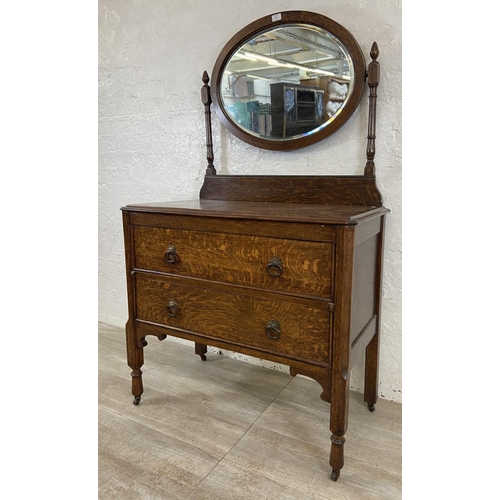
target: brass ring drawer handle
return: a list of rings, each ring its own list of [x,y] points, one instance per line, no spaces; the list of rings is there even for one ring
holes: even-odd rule
[[[170,300],[168,305],[167,308],[167,312],[170,317],[174,317],[177,315],[178,311],[178,305],[176,301],[174,300]]]
[[[281,332],[281,327],[280,323],[276,320],[272,319],[267,324],[266,330],[266,334],[269,338],[273,340],[277,340],[280,338]]]
[[[272,256],[267,266],[267,271],[270,276],[277,277],[281,275],[283,271],[283,264],[280,258],[276,256]]]
[[[165,256],[165,261],[168,263],[175,263],[178,257],[178,255],[176,249],[174,245],[169,245],[166,251]]]

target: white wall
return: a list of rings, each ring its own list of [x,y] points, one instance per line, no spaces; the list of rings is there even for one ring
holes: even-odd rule
[[[308,0],[307,5],[298,0],[235,1],[217,0],[99,0],[99,320],[122,327],[127,319],[125,270],[120,206],[125,204],[197,198],[203,181],[206,162],[204,118],[200,97],[201,77],[205,69],[210,74],[220,50],[237,31],[256,19],[275,12],[305,8],[331,18],[350,30],[364,51],[367,62],[372,41],[377,41],[380,51],[381,76],[377,115],[377,182],[386,206],[392,210],[387,219],[381,342],[380,397],[400,402],[402,397],[401,350],[402,329],[401,322],[401,96],[401,0],[344,0],[330,1]],[[365,162],[368,99],[366,93],[362,104],[343,128],[328,139],[304,149],[287,153],[259,150],[240,141],[227,132],[213,114],[215,165],[220,174],[362,174]],[[351,381],[354,390],[363,391],[363,368],[360,364],[353,369]],[[286,369],[263,361],[264,366]],[[261,362],[239,355],[233,356],[254,362]]]

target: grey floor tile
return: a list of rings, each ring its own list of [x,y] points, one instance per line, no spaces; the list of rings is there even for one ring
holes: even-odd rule
[[[120,468],[101,459],[99,462],[98,487],[98,498],[102,500],[163,500],[176,497],[171,497],[162,489],[152,485],[144,481],[139,477],[135,477],[129,474]]]
[[[346,436],[345,455],[354,459],[374,464],[380,464],[387,471],[399,476],[401,475],[402,452],[401,447],[401,405],[379,400],[374,413],[369,412],[361,394],[351,393],[350,399],[349,426]],[[292,438],[302,440],[329,451],[330,445],[330,436],[329,427],[330,411],[329,404],[317,399],[314,390],[317,384],[311,380],[296,377],[253,425],[265,428]]]
[[[386,471],[380,466],[351,458],[347,452],[339,481],[335,482],[330,480],[329,455],[329,436],[326,436],[325,443],[322,447],[260,427],[254,426],[238,443],[227,456],[227,460],[237,463],[275,480],[326,498],[338,498],[340,493],[346,499],[368,499],[373,500],[401,498],[401,476]]]
[[[258,472],[225,460],[215,468],[190,496],[188,500],[302,500],[320,500],[323,498],[315,494],[299,489],[287,484],[281,483]]]
[[[185,499],[218,463],[218,459],[200,449],[185,443],[112,411],[101,407],[99,414],[99,460],[109,469],[110,464],[132,477],[141,480],[141,490],[145,482],[157,490],[165,492],[165,498],[180,499]],[[100,485],[100,498],[111,498],[103,493],[104,489],[109,490],[112,478],[108,476],[108,480],[103,476]]]

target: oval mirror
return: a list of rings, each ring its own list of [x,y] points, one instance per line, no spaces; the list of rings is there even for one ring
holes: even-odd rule
[[[275,150],[291,150],[306,146],[323,139],[338,130],[352,115],[359,103],[363,93],[366,71],[364,55],[354,37],[343,27],[334,21],[322,15],[304,11],[286,11],[261,18],[240,31],[224,47],[216,62],[212,75],[211,92],[215,110],[223,123],[233,134],[242,140],[257,147]]]

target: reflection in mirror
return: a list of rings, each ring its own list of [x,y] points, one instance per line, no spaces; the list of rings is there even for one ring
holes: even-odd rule
[[[352,61],[343,45],[335,36],[316,26],[294,24],[263,31],[242,43],[229,58],[220,81],[220,95],[225,109],[234,123],[252,135],[274,141],[286,140],[310,134],[332,122],[343,110],[353,91],[355,74]]]

